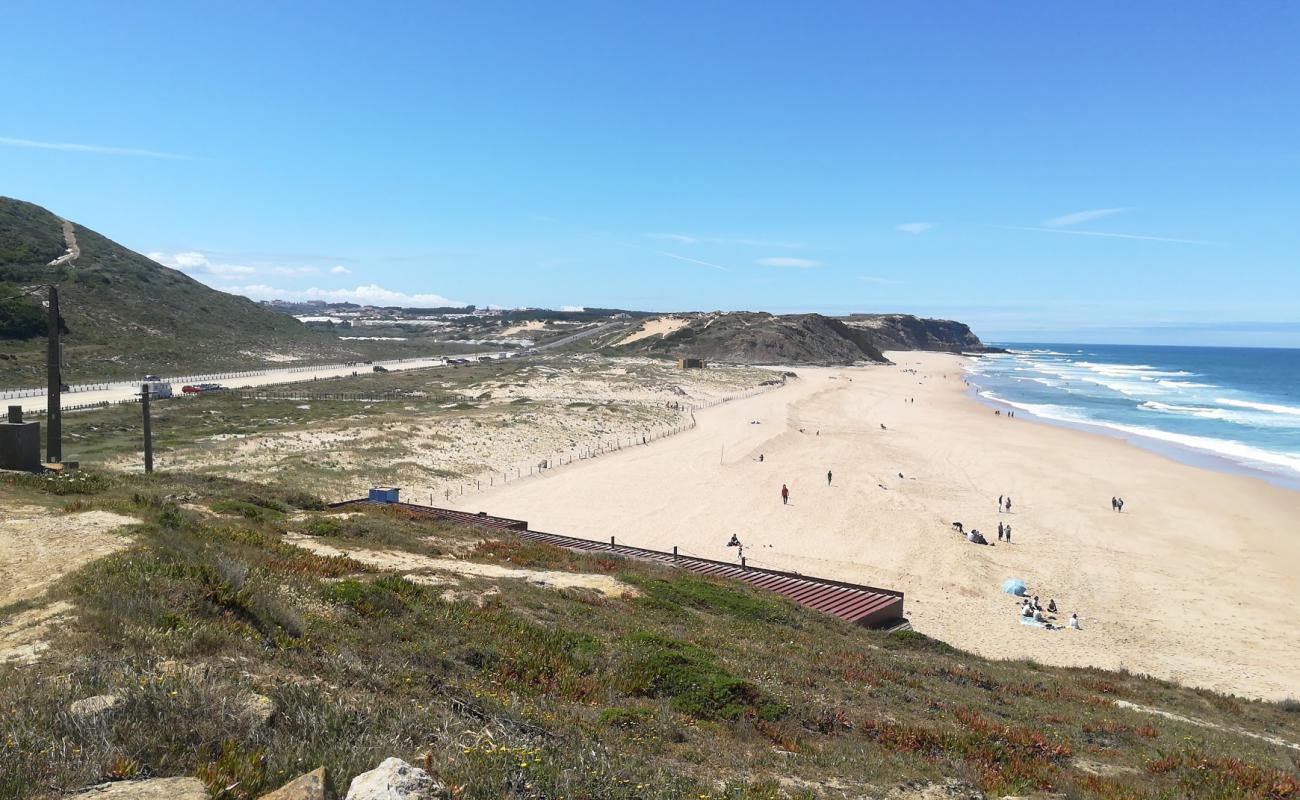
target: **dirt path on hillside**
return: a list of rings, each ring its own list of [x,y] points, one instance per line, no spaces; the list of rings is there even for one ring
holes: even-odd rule
[[[58,267],[69,264],[79,258],[80,254],[80,249],[77,241],[73,224],[67,220],[62,220],[62,231],[65,242],[67,252],[58,258],[49,263],[48,267]]]

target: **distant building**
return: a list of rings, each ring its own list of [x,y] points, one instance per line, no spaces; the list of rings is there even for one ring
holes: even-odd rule
[[[697,358],[683,358],[679,360],[679,367],[682,369],[702,369],[706,367],[706,363],[703,359]]]

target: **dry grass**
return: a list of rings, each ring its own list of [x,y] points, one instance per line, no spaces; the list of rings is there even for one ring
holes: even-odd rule
[[[994,796],[1050,791],[1074,797],[1298,798],[1295,752],[1233,733],[1157,718],[1114,704],[1121,699],[1296,741],[1300,719],[1285,707],[1194,691],[1135,675],[983,660],[922,636],[865,632],[741,585],[702,579],[635,562],[595,557],[421,520],[380,508],[347,518],[303,509],[312,498],[214,477],[116,477],[75,498],[76,507],[116,511],[144,519],[133,547],[88,566],[56,585],[49,599],[71,602],[78,611],[35,667],[0,666],[0,797],[27,797],[135,775],[197,775],[221,798],[251,798],[318,764],[330,764],[338,787],[390,754],[426,763],[463,798],[700,798],[857,797],[873,787],[952,776],[977,784]],[[613,575],[642,592],[626,599],[543,587],[508,578],[458,577],[454,595],[345,558],[323,557],[283,542],[283,531],[318,534],[340,546],[364,545],[425,555],[459,553],[473,562]],[[123,703],[97,719],[77,719],[66,710],[77,698],[118,693]],[[248,691],[271,697],[278,710],[268,726],[243,712],[237,699]],[[2,479],[4,490],[34,501],[38,487]],[[225,510],[211,515],[181,508],[181,504]]]

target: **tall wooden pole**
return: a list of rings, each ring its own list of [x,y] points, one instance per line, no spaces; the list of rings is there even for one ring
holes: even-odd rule
[[[153,473],[153,453],[151,429],[150,408],[151,391],[149,383],[143,383],[141,390],[141,403],[143,419],[144,459],[145,473]]]
[[[56,287],[50,286],[48,296],[47,398],[47,445],[46,462],[56,463],[62,461],[61,438],[61,337],[58,292]]]

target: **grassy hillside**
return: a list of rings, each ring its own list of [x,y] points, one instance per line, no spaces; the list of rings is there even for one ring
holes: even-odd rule
[[[54,283],[60,290],[61,310],[67,326],[65,379],[71,382],[140,375],[146,372],[176,373],[247,368],[266,365],[260,355],[272,353],[307,359],[348,360],[366,351],[357,347],[344,347],[334,336],[309,329],[291,317],[273,312],[247,299],[216,291],[180,272],[158,264],[78,224],[73,226],[82,255],[69,265],[53,268],[46,266],[65,252],[61,218],[31,203],[0,197],[0,299],[22,288]],[[5,385],[40,385],[44,378],[43,341],[29,336],[44,336],[44,323],[30,325],[31,309],[39,309],[39,298],[0,303],[0,346],[0,378]]]
[[[428,767],[461,798],[877,798],[908,782],[956,781],[941,795],[897,793],[888,797],[1249,798],[1279,800],[1300,796],[1296,751],[1248,734],[1300,741],[1300,706],[1249,702],[1133,675],[984,660],[913,633],[887,634],[858,629],[744,586],[694,577],[646,564],[521,543],[505,534],[433,523],[377,506],[357,515],[328,514],[308,495],[213,478],[90,475],[78,480],[0,476],[6,502],[45,505],[58,514],[104,509],[137,517],[133,546],[64,578],[47,596],[0,609],[0,625],[54,600],[71,602],[77,611],[56,628],[39,665],[0,667],[0,798],[34,797],[113,778],[196,775],[220,798],[252,798],[324,763],[338,787],[391,754]],[[542,585],[511,577],[478,577],[417,566],[454,556],[460,564],[578,575],[623,588],[616,592]],[[119,698],[114,709],[88,719],[66,711],[72,701],[107,693]],[[409,559],[403,575],[370,565],[368,551]],[[271,699],[271,719],[240,710],[249,692]]]
[[[885,358],[867,336],[837,320],[816,314],[778,316],[768,313],[734,312],[691,315],[686,325],[663,336],[654,336],[612,346],[612,352],[658,354],[676,357],[696,357],[711,361],[753,364],[850,364],[863,361],[886,362]]]

